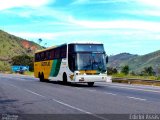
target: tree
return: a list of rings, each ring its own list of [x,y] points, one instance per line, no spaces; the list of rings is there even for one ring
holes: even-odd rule
[[[44,45],[46,48],[47,44],[47,43],[45,43]]]
[[[149,67],[145,67],[143,71],[141,73],[142,75],[146,75],[150,76],[155,75],[155,73],[152,67],[151,66]]]
[[[160,75],[160,67],[158,67],[157,70],[157,75]]]
[[[134,76],[137,74],[133,71],[131,71],[130,74]]]
[[[33,67],[34,61],[32,56],[30,56],[23,54],[25,55],[14,56],[12,59],[11,64],[14,65],[20,65],[29,66],[30,69],[28,70],[33,71]]]
[[[43,41],[40,37],[38,40],[39,45],[40,43],[41,45],[42,40]]]
[[[126,76],[129,72],[129,67],[130,66],[127,65],[123,66],[121,72],[125,74]]]
[[[118,72],[116,68],[108,67],[107,70],[108,75],[117,74]]]

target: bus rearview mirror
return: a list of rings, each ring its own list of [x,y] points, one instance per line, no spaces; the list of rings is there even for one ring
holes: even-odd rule
[[[106,63],[108,63],[108,56],[106,54]]]

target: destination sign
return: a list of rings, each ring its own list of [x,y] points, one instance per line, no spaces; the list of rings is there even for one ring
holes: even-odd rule
[[[41,66],[50,66],[50,62],[41,62]]]

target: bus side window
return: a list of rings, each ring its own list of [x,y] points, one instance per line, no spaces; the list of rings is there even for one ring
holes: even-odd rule
[[[35,54],[35,62],[39,61],[38,60],[38,54]]]
[[[68,58],[69,62],[68,60],[69,64],[69,67],[71,71],[77,70],[76,69],[75,58],[76,60],[75,54],[69,54]]]
[[[39,61],[41,61],[42,60],[41,53],[39,53]]]
[[[44,52],[42,52],[41,55],[41,60],[44,60]]]
[[[50,60],[50,51],[47,51],[47,60]]]
[[[61,56],[59,57],[63,58],[67,58],[66,57],[67,46],[66,45],[62,47],[61,50]]]
[[[50,55],[50,59],[54,59],[55,57],[54,58],[55,54],[54,50],[51,50]]]
[[[58,48],[56,49],[55,50],[55,58],[59,59],[60,55],[60,49]]]
[[[49,60],[49,51],[46,51],[45,54],[45,60]]]
[[[35,61],[40,61],[40,54],[38,52],[37,56],[37,60]]]
[[[44,52],[44,60],[46,60],[46,52]]]

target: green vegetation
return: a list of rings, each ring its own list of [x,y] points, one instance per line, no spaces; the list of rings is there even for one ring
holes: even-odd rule
[[[34,62],[34,58],[31,56],[26,55],[24,54],[25,55],[14,56],[12,59],[12,63],[11,61],[12,65],[18,65],[29,66],[29,70],[32,71],[34,70],[33,66]]]
[[[25,55],[23,54],[30,56],[34,57],[33,56],[35,51],[39,49],[41,49],[43,48],[39,45],[31,41],[28,41],[26,40],[15,36],[7,33],[1,30],[0,31],[0,71],[10,71],[12,60],[12,59],[14,56]]]
[[[24,76],[25,75],[33,76],[34,74],[34,72],[28,71],[24,72]]]
[[[155,75],[155,73],[152,67],[151,66],[149,67],[145,67],[143,71],[141,73],[142,77],[143,75],[147,76],[151,76]]]
[[[156,76],[154,71],[152,67],[151,66],[149,67],[142,68],[144,69],[139,73],[137,74],[133,72],[134,71],[129,72],[129,67],[130,66],[126,65],[125,66],[124,65],[120,71],[119,71],[115,68],[108,67],[107,69],[108,75],[112,75],[113,78],[118,78],[116,77],[121,78],[130,78],[145,79],[156,80],[160,80],[160,75],[158,75]]]
[[[108,67],[107,69],[107,73],[108,75],[117,74],[118,72],[116,68]]]
[[[124,67],[123,65],[121,72],[125,74],[126,75],[130,74],[129,73],[129,67],[130,66],[126,65]]]
[[[0,71],[11,71],[10,64],[8,62],[4,61],[0,61]]]
[[[122,53],[114,56],[110,56],[109,58],[109,62],[108,66],[114,68],[115,68],[119,71],[124,67],[122,66],[128,65],[130,70],[129,72],[135,74],[140,74],[142,72],[143,75],[144,68],[152,67],[154,72],[156,75],[160,75],[160,50],[158,51],[144,55],[141,56],[129,54],[130,53]],[[152,74],[153,76],[153,73]]]
[[[136,76],[132,75],[128,74],[130,75],[126,75],[122,73],[116,73],[118,74],[113,74],[112,77],[115,78],[130,78],[143,79],[156,80],[160,80],[160,76],[146,76],[134,75]]]

